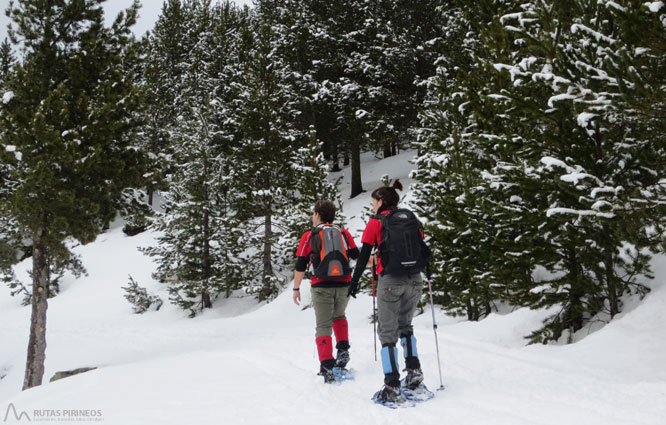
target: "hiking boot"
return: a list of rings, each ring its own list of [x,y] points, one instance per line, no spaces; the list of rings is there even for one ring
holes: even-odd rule
[[[417,369],[407,369],[407,375],[402,384],[403,387],[413,390],[417,388],[422,384],[424,378],[421,368]]]
[[[400,387],[395,387],[387,385],[383,385],[385,386],[373,396],[373,400],[378,401],[384,403],[402,403],[407,401],[405,395],[400,391]]]
[[[341,369],[345,368],[348,363],[350,360],[350,355],[348,350],[338,350],[337,355],[335,367],[337,367]]]
[[[321,363],[319,375],[324,377],[324,383],[334,383],[337,379],[335,375],[332,370],[335,365],[335,360],[331,359]]]

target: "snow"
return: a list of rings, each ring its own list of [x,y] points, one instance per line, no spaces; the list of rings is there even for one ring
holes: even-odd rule
[[[613,1],[607,1],[606,4],[609,8],[610,7],[614,8],[621,12],[626,12],[627,9],[624,7]]]
[[[590,216],[594,216],[604,218],[614,218],[616,214],[610,213],[603,213],[598,211],[588,210],[580,210],[568,208],[558,207],[553,208],[549,208],[546,212],[546,217],[551,217],[555,215],[565,214],[566,215]]]
[[[571,94],[566,94],[562,93],[564,94],[560,94],[550,97],[547,103],[549,107],[552,108],[554,107],[554,102],[559,101],[565,100],[576,99],[576,96],[570,95]]]
[[[13,92],[12,91],[8,91],[4,93],[2,97],[2,103],[4,104],[8,104],[14,97],[15,96]]]
[[[612,45],[617,41],[585,25],[579,24],[573,24],[571,27],[571,32],[574,34],[580,31],[585,33],[591,36],[597,40],[595,41],[603,41]]]
[[[15,158],[19,161],[21,161],[23,156],[22,152],[18,151],[17,152],[17,147],[14,145],[8,145],[4,147],[7,152],[14,153]]]
[[[577,122],[579,126],[583,128],[587,128],[589,126],[589,122],[597,116],[598,115],[590,113],[584,112],[577,115]]]
[[[650,2],[644,3],[649,9],[650,11],[654,13],[658,13],[661,8],[665,6],[663,1],[657,1],[655,2]]]
[[[394,424],[535,425],[659,425],[666,416],[666,368],[662,367],[666,345],[666,257],[657,257],[652,263],[657,278],[649,284],[653,289],[643,302],[626,309],[610,324],[569,345],[525,346],[524,336],[540,326],[542,320],[554,311],[520,309],[504,314],[494,314],[479,323],[469,322],[435,311],[445,391],[437,391],[434,399],[411,409],[390,410],[373,404],[369,397],[382,385],[381,363],[374,361],[373,328],[368,318],[372,310],[372,296],[363,293],[350,301],[347,313],[350,327],[352,366],[357,379],[335,386],[325,385],[316,373],[318,366],[314,343],[314,314],[311,308],[303,309],[292,304],[290,286],[271,304],[259,304],[236,293],[231,299],[217,301],[214,308],[193,319],[166,302],[160,311],[135,315],[123,297],[129,274],[143,287],[167,300],[167,292],[151,276],[154,266],[136,247],[152,245],[157,235],[145,233],[129,238],[121,232],[122,223],[114,223],[111,229],[89,245],[74,248],[90,274],[77,280],[68,275],[63,278],[60,295],[49,301],[45,385],[21,392],[31,307],[21,307],[19,299],[8,296],[9,288],[0,285],[0,378],[0,415],[3,419],[11,403],[19,413],[25,411],[34,421],[50,419],[34,417],[35,411],[100,410],[103,424],[258,424]],[[349,200],[349,169],[332,174],[332,178],[342,177],[341,190],[350,229],[358,242],[365,221],[364,210],[370,207],[370,191],[381,185],[381,175],[400,179],[407,189],[413,151],[380,161],[371,154],[363,155],[363,186],[368,192]],[[431,313],[429,307],[413,321],[427,385],[433,390],[440,386]],[[56,371],[97,365],[94,371],[46,384]],[[16,266],[17,275],[25,281],[29,261]],[[303,306],[310,302],[309,288],[303,284]],[[556,164],[560,160],[544,158],[545,162]]]

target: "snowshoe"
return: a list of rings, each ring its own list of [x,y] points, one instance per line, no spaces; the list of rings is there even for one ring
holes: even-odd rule
[[[352,380],[354,379],[353,372],[350,370],[345,368],[341,368],[336,366],[332,369],[333,373],[339,381],[340,380]]]
[[[431,399],[434,397],[434,393],[428,389],[422,381],[418,385],[414,386],[414,381],[412,381],[411,385],[407,385],[407,377],[401,381],[401,389],[403,394],[407,400],[414,402],[423,402]]]
[[[394,409],[400,407],[409,407],[413,406],[413,403],[409,402],[405,395],[401,391],[400,387],[393,387],[386,385],[380,390],[373,395],[372,400],[376,403]]]

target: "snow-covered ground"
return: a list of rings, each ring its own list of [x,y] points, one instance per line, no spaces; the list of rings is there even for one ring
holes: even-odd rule
[[[435,399],[412,408],[392,410],[373,404],[369,397],[383,384],[381,365],[373,359],[372,296],[362,295],[350,302],[348,313],[355,379],[338,386],[325,385],[316,373],[318,366],[314,343],[314,315],[311,308],[303,310],[292,303],[290,287],[271,304],[258,305],[246,297],[218,301],[213,309],[192,320],[167,303],[160,311],[135,316],[123,296],[129,273],[142,286],[167,298],[165,291],[151,278],[152,262],[135,249],[153,243],[151,233],[126,238],[118,224],[91,244],[76,248],[89,272],[89,277],[63,279],[61,294],[48,303],[46,381],[57,371],[97,365],[97,370],[21,392],[31,308],[20,306],[20,299],[9,297],[7,288],[0,285],[0,378],[0,419],[8,423],[19,422],[13,414],[24,412],[34,421],[74,421],[71,411],[88,410],[86,421],[98,419],[107,424],[320,424],[503,424],[660,425],[666,422],[666,259],[658,258],[654,264],[657,278],[649,285],[654,289],[638,307],[626,311],[607,326],[576,343],[564,346],[524,346],[523,336],[539,326],[546,313],[521,309],[509,314],[494,315],[479,323],[468,323],[437,312],[438,332],[445,391],[437,391]],[[364,185],[368,193],[349,201],[348,175],[341,186],[350,228],[359,241],[363,222],[361,210],[370,203],[370,191],[378,186],[383,173],[408,182],[410,152],[382,161],[365,156]],[[440,386],[430,311],[415,318],[415,329],[427,384],[432,390]],[[26,264],[17,266],[17,273],[25,277]],[[304,305],[310,295],[304,284]]]

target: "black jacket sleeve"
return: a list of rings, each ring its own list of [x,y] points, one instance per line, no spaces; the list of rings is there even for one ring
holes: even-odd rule
[[[295,271],[301,272],[305,272],[306,271],[309,264],[309,257],[299,257],[301,256],[297,257],[297,263],[296,261]]]
[[[358,257],[357,261],[352,278],[352,281],[357,282],[359,281],[366,267],[370,257],[372,250],[373,246],[367,243],[363,243],[360,253]]]
[[[358,259],[359,255],[359,250],[358,248],[354,248],[347,251],[347,255],[350,256],[348,257],[355,260]]]

